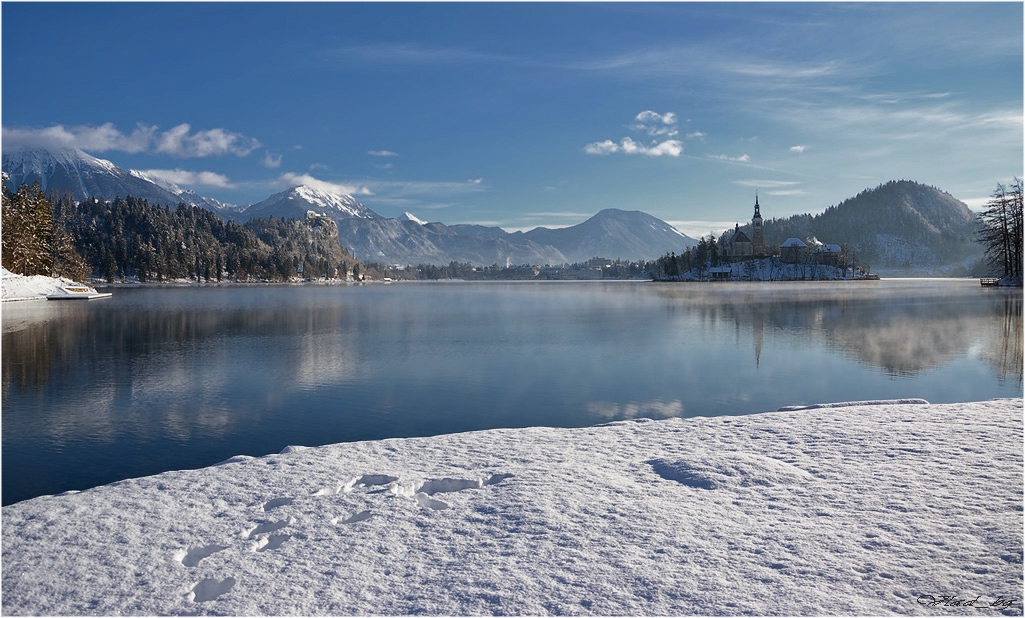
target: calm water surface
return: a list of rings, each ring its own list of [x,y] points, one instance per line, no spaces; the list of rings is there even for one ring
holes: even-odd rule
[[[103,301],[6,303],[2,315],[2,504],[174,469],[203,467],[239,454],[266,455],[284,447],[535,425],[577,427],[622,419],[757,413],[803,403],[919,397],[938,403],[1022,396],[1022,290],[981,289],[977,281],[890,280],[864,283],[662,284],[643,282],[478,283],[122,289]]]

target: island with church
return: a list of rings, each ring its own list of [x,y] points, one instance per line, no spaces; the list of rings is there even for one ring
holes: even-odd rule
[[[759,201],[756,194],[749,235],[737,225],[718,239],[713,235],[701,238],[697,244],[678,254],[672,252],[658,259],[651,278],[656,281],[814,281],[837,280],[878,280],[878,275],[870,274],[867,266],[858,265],[853,251],[847,245],[822,242],[815,238],[807,239],[789,238],[778,245],[766,243]]]

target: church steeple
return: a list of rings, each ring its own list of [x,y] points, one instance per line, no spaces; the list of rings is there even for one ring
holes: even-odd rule
[[[755,254],[758,255],[764,252],[763,221],[760,212],[760,207],[756,191],[756,198],[754,210],[754,215],[752,219],[752,247]]]

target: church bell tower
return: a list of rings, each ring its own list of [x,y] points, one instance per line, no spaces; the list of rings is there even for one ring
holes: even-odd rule
[[[754,209],[754,214],[752,220],[752,249],[755,254],[760,254],[764,252],[763,220],[760,211],[757,193]]]

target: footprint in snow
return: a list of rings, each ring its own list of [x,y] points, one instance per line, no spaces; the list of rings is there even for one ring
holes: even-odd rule
[[[343,485],[342,490],[345,493],[351,493],[355,488],[360,487],[365,488],[379,486],[386,486],[399,480],[398,477],[380,474],[371,474],[352,479]]]
[[[271,533],[281,529],[287,526],[292,522],[292,518],[280,521],[262,523],[245,532],[243,536],[248,539],[252,539],[258,535]]]
[[[268,512],[276,508],[287,505],[294,503],[294,498],[286,498],[281,498],[272,499],[262,504],[262,509],[264,512]]]
[[[257,552],[261,552],[278,549],[283,544],[291,538],[291,536],[283,534],[281,535],[273,535],[261,538],[257,540],[253,547],[253,551]]]
[[[712,490],[735,487],[767,486],[780,486],[795,485],[810,481],[814,478],[810,473],[784,461],[760,455],[747,453],[733,453],[729,454],[698,455],[682,459],[655,459],[647,461],[655,473],[664,479],[677,482],[683,485],[699,489]]]
[[[176,557],[185,567],[195,567],[204,559],[215,553],[228,549],[228,546],[213,545],[194,547],[177,553]]]
[[[330,520],[331,524],[351,524],[367,520],[373,516],[372,512],[369,510],[365,510],[344,519],[340,517],[337,517]]]
[[[236,583],[234,578],[227,578],[223,580],[209,579],[205,579],[193,585],[187,596],[189,601],[199,603],[212,600],[230,591]]]

